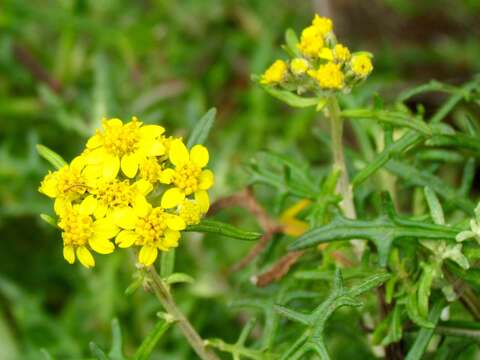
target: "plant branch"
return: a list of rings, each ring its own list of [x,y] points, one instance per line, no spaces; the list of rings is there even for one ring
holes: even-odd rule
[[[328,115],[330,122],[331,139],[333,158],[333,164],[334,168],[340,170],[340,178],[337,184],[337,192],[341,194],[342,198],[340,205],[346,217],[352,219],[356,219],[356,212],[353,197],[352,187],[350,186],[349,177],[346,165],[343,144],[343,119],[341,115],[340,108],[336,97],[331,97],[327,104]],[[352,240],[352,244],[357,257],[360,258],[364,249],[364,243],[357,240]]]
[[[199,335],[182,312],[177,306],[168,288],[153,266],[150,266],[147,270],[152,281],[151,285],[158,299],[168,314],[170,314],[178,324],[179,327],[184,336],[200,359],[205,360],[220,360],[212,351],[206,349],[204,340]]]

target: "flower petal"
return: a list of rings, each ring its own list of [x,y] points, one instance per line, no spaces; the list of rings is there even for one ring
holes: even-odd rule
[[[83,265],[88,268],[92,267],[96,264],[93,257],[89,250],[84,246],[77,248],[76,253],[77,256],[82,265]]]
[[[180,233],[179,231],[171,230],[167,229],[165,232],[165,236],[164,239],[163,244],[168,250],[168,248],[177,247],[178,245],[178,241],[180,237]]]
[[[169,184],[173,181],[175,174],[175,170],[171,169],[172,168],[168,168],[164,170],[163,170],[160,175],[159,181],[164,184]]]
[[[158,253],[158,252],[157,248],[148,246],[143,246],[140,251],[139,256],[139,262],[142,264],[146,266],[150,266],[156,260]]]
[[[171,188],[166,191],[163,195],[161,201],[161,207],[165,208],[166,209],[174,207],[178,205],[184,200],[185,196],[184,192],[177,188]]]
[[[116,236],[119,231],[119,229],[115,224],[111,216],[108,217],[105,217],[95,221],[94,226],[94,236],[97,237],[109,239],[114,237],[115,236]]]
[[[136,215],[140,217],[144,217],[147,216],[150,211],[152,207],[150,203],[146,200],[145,196],[138,194],[134,200],[133,209]]]
[[[89,240],[89,244],[92,249],[96,252],[102,254],[109,254],[113,252],[115,248],[113,244],[109,240],[102,238],[97,238],[92,238]]]
[[[163,134],[165,132],[165,128],[161,126],[157,125],[145,125],[140,128],[140,136],[143,138],[156,138]]]
[[[173,164],[178,167],[182,166],[184,164],[189,161],[189,153],[185,145],[182,140],[178,139],[176,139],[171,142],[169,152],[169,158],[172,163]]]
[[[113,222],[118,226],[121,228],[130,230],[135,228],[136,223],[138,219],[133,209],[129,207],[125,207],[123,208],[115,209],[112,213]]]
[[[202,168],[208,164],[209,159],[209,155],[208,151],[206,147],[202,145],[196,145],[191,149],[190,154],[190,160],[197,166],[201,168]]]
[[[86,148],[89,149],[93,149],[97,148],[102,145],[102,139],[101,135],[97,134],[95,134],[95,135],[89,138],[86,144]]]
[[[173,230],[183,230],[186,228],[186,224],[184,220],[184,219],[177,215],[171,215],[169,214],[166,219],[166,223],[169,228]]]
[[[157,141],[149,142],[146,145],[146,152],[148,156],[159,156],[164,155],[166,150],[165,147],[161,141],[155,140]]]
[[[97,201],[93,195],[89,195],[82,201],[79,207],[79,210],[80,214],[85,215],[89,215],[93,214],[97,206]]]
[[[103,176],[109,178],[115,178],[117,175],[119,171],[120,167],[120,160],[118,156],[110,155],[108,156],[107,156],[103,164]]]
[[[64,212],[66,207],[67,207],[71,206],[70,202],[64,198],[63,197],[61,198],[56,198],[54,204],[54,210],[56,214],[61,216]]]
[[[202,212],[205,213],[208,211],[210,205],[209,196],[207,192],[208,191],[200,190],[196,192],[195,191],[194,197],[195,195],[195,199]]]
[[[148,181],[143,179],[140,179],[134,183],[134,185],[139,192],[144,195],[146,195],[150,193],[153,189],[153,185]]]
[[[139,162],[139,158],[137,154],[133,153],[134,154],[128,154],[123,156],[121,160],[121,167],[122,171],[127,177],[132,178],[135,176],[138,170]]]
[[[203,170],[199,178],[199,185],[198,185],[201,190],[207,190],[211,187],[213,186],[214,180],[214,175],[212,171],[207,169],[208,170]]]
[[[107,127],[121,127],[123,126],[123,122],[120,119],[116,118],[112,118],[114,119],[105,120],[105,125],[106,123]],[[105,126],[104,127],[105,129]]]
[[[115,243],[121,248],[127,248],[133,245],[138,238],[138,236],[135,232],[131,231],[123,230],[117,236],[115,240]]]
[[[73,246],[64,246],[63,251],[63,255],[64,257],[68,263],[73,264],[75,261],[75,254]]]
[[[108,208],[106,205],[100,202],[98,202],[93,214],[94,214],[95,218],[99,219],[104,217],[106,215]]]

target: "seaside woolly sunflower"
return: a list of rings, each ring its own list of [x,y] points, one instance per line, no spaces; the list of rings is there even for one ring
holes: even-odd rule
[[[119,119],[103,119],[102,129],[89,139],[82,154],[56,171],[48,173],[40,184],[39,191],[55,200],[54,207],[58,219],[57,226],[62,232],[64,258],[71,264],[77,259],[86,267],[92,267],[96,264],[92,253],[109,254],[115,250],[115,243],[121,248],[135,247],[138,251],[138,261],[145,266],[149,266],[156,260],[159,251],[167,251],[177,246],[183,230],[189,225],[198,224],[209,208],[209,197],[207,191],[213,184],[213,172],[205,168],[209,160],[208,150],[203,145],[195,145],[189,150],[180,138],[166,137],[164,128],[157,125],[145,125],[135,117],[126,123]]]

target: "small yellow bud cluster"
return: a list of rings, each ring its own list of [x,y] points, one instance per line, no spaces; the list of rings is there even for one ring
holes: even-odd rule
[[[267,69],[260,79],[260,84],[281,87],[288,91],[294,90],[298,93],[311,92],[321,96],[338,91],[348,92],[354,86],[367,77],[373,69],[370,54],[364,52],[351,54],[350,50],[345,46],[337,42],[333,29],[333,24],[330,19],[315,15],[311,25],[303,29],[298,43],[292,49],[292,44],[287,48],[289,53],[293,57],[289,61],[277,60]]]
[[[54,208],[58,218],[58,226],[62,231],[64,259],[73,264],[76,258],[87,268],[96,265],[90,250],[103,254],[109,254],[115,250],[114,242],[121,248],[139,246],[139,262],[148,267],[156,260],[159,251],[166,251],[177,246],[182,231],[188,225],[198,223],[209,207],[209,197],[207,191],[214,183],[213,172],[205,168],[209,160],[208,150],[203,145],[195,145],[189,151],[181,138],[165,137],[163,127],[156,125],[145,125],[134,117],[131,122],[125,124],[119,119],[103,120],[103,129],[97,130],[96,134],[88,140],[85,151],[69,164],[52,173],[47,173],[38,190],[56,201]],[[159,198],[160,206],[154,206],[155,196]]]

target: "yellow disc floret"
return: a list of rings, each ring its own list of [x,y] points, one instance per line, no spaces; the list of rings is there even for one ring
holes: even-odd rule
[[[282,60],[276,60],[265,72],[262,76],[260,81],[262,84],[271,85],[278,84],[284,80],[288,72],[288,68],[286,63]]]
[[[349,59],[350,61],[351,55],[349,49],[345,46],[341,44],[336,44],[334,48],[333,49],[334,60],[337,62],[343,63],[348,61]]]
[[[299,76],[297,75],[302,75],[306,73],[306,72],[309,68],[309,64],[308,61],[302,58],[296,58],[292,60],[290,64],[290,68],[293,74]]]
[[[324,46],[324,33],[316,27],[312,25],[306,28],[302,32],[300,42],[298,45],[299,50],[306,56],[311,57],[318,57],[321,50]]]
[[[131,154],[138,148],[139,138],[139,129],[141,124],[135,117],[131,122],[124,125],[119,119],[105,120],[103,122],[104,133],[103,134],[97,131],[97,135],[100,137],[104,147],[108,153],[121,157],[127,154]]]
[[[364,78],[368,76],[371,72],[373,70],[373,66],[369,56],[361,54],[362,55],[356,55],[352,57],[351,62],[351,68],[354,74],[360,78]]]
[[[333,30],[333,23],[331,19],[319,16],[320,15],[316,14],[313,20],[312,25],[323,35],[325,35]]]
[[[202,210],[201,206],[194,201],[189,200],[185,200],[181,205],[180,207],[179,216],[184,220],[187,225],[191,225],[198,224],[200,221],[204,213]]]
[[[153,184],[157,183],[160,179],[160,176],[162,171],[162,167],[159,161],[155,158],[148,158],[143,160],[140,164],[139,168],[140,172],[140,177]]]
[[[331,62],[320,66],[318,70],[309,72],[309,75],[315,79],[318,83],[321,88],[325,89],[338,90],[343,88],[344,84],[344,75],[341,70],[340,65]]]

